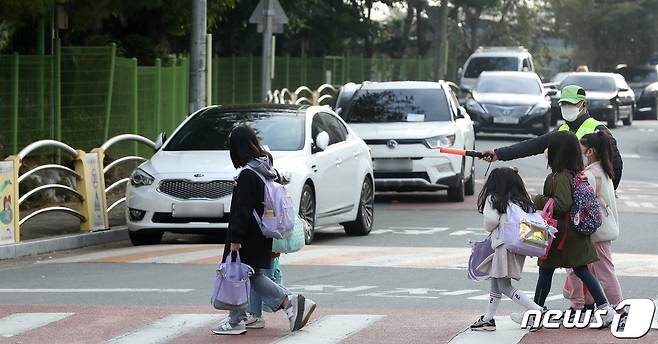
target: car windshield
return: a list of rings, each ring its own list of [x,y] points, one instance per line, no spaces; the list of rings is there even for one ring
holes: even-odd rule
[[[639,68],[623,67],[625,68],[620,68],[617,72],[623,76],[627,82],[632,83],[651,83],[658,82],[658,74],[655,68]]]
[[[293,151],[300,150],[304,147],[305,116],[297,116],[279,112],[221,112],[212,110],[196,116],[187,122],[172,138],[164,150],[169,151],[198,151],[229,150],[229,136],[233,128],[242,125],[247,125],[255,130],[262,144],[272,151]]]
[[[603,92],[616,91],[616,85],[613,77],[609,76],[603,76],[581,75],[574,74],[567,77],[562,81],[560,88],[562,88],[567,85],[577,85],[581,87],[587,91],[596,91]]]
[[[517,71],[519,68],[519,59],[515,57],[475,57],[470,60],[464,73],[464,77],[469,78],[477,78],[484,71]]]
[[[400,89],[390,90],[360,90],[355,94],[354,99],[343,116],[347,122],[358,123],[406,122],[450,121],[451,118],[447,100],[443,90],[439,89]]]
[[[480,78],[476,87],[476,91],[482,93],[509,93],[514,94],[537,95],[541,94],[541,90],[540,86],[536,80],[531,78],[514,76],[487,76]]]

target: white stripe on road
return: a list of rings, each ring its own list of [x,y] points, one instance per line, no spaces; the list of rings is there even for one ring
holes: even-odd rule
[[[508,317],[496,317],[496,331],[492,332],[484,331],[471,331],[470,328],[459,334],[450,341],[449,344],[470,344],[493,343],[518,343],[528,332],[522,329],[520,325],[514,322]]]
[[[219,314],[174,314],[154,322],[137,330],[111,339],[106,342],[108,344],[131,344],[135,343],[146,344],[154,344],[163,343],[181,336],[197,328],[206,326],[210,327],[212,323],[220,320],[220,318],[226,316]]]
[[[185,293],[193,291],[195,289],[167,289],[145,288],[70,288],[48,289],[40,288],[34,289],[26,288],[0,288],[0,293],[104,293],[149,292],[172,293]]]
[[[448,292],[443,292],[439,293],[442,295],[449,296],[455,296],[468,294],[473,293],[481,291],[479,290],[463,289],[465,290],[460,290]]]
[[[213,248],[205,251],[197,252],[185,253],[173,255],[158,256],[131,261],[131,263],[147,263],[170,264],[175,264],[184,263],[190,261],[198,260],[216,257],[219,261],[221,253],[217,248]]]
[[[105,251],[74,256],[72,257],[61,258],[45,261],[42,263],[72,263],[103,259],[112,258],[133,254],[157,252],[165,252],[178,249],[195,247],[201,250],[204,248],[213,249],[221,247],[218,245],[196,245],[190,244],[188,245],[165,245],[145,246],[129,247],[113,249]]]
[[[272,343],[281,344],[332,344],[339,343],[350,336],[366,328],[385,317],[382,315],[329,315],[323,317],[315,323]]]
[[[49,324],[66,318],[74,314],[75,313],[16,313],[0,319],[0,337],[8,338]]]

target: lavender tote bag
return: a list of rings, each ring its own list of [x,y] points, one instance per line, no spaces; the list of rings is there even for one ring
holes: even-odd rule
[[[214,308],[221,310],[233,310],[246,308],[249,303],[250,287],[250,281],[249,277],[255,272],[249,265],[241,263],[239,252],[237,252],[237,256],[234,262],[232,258],[232,253],[227,256],[226,262],[219,264],[214,283],[213,293],[211,297],[211,302]]]
[[[488,274],[480,271],[476,268],[488,257],[495,252],[492,248],[491,235],[483,240],[479,241],[469,241],[472,251],[469,258],[468,273],[468,277],[469,279],[477,282],[485,280],[488,278]]]

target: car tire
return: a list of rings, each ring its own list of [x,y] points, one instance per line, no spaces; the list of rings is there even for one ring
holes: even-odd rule
[[[349,222],[343,224],[346,234],[352,236],[366,236],[371,232],[374,220],[374,191],[373,184],[370,178],[366,177],[362,185],[357,214],[355,221]]]
[[[131,242],[134,246],[151,245],[159,244],[161,242],[164,232],[139,232],[129,231],[129,237]]]
[[[313,242],[315,233],[314,231],[315,227],[316,219],[316,200],[315,195],[313,189],[310,184],[306,183],[302,190],[299,208],[299,216],[309,224],[309,226],[305,226],[305,244],[309,245]]]
[[[632,107],[631,110],[631,112],[627,118],[623,120],[623,122],[624,126],[628,126],[632,125],[633,119],[634,107]]]
[[[447,197],[448,195],[448,201],[453,202],[463,202],[465,198],[465,184],[464,177],[465,165],[465,161],[463,158],[462,163],[462,167],[461,171],[458,185],[453,187],[448,188]]]
[[[619,110],[616,106],[612,114],[612,118],[610,118],[607,120],[607,124],[608,128],[613,129],[614,129],[617,127],[617,123],[619,116]]]

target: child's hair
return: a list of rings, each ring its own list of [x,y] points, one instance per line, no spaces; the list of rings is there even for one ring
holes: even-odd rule
[[[255,131],[250,127],[243,125],[234,128],[229,136],[230,156],[233,164],[236,169],[245,166],[250,161],[267,155],[265,151],[262,147]]]
[[[592,148],[601,164],[602,168],[609,178],[613,178],[614,172],[612,162],[612,147],[610,135],[608,135],[605,131],[599,130],[597,132],[585,135],[581,138],[580,143],[587,148]]]
[[[559,131],[550,135],[548,147],[548,164],[554,173],[562,172],[566,170],[574,174],[580,173],[584,168],[583,161],[581,156],[582,154],[579,142],[575,134],[567,131]]]
[[[478,211],[482,213],[486,204],[487,197],[491,196],[492,206],[500,213],[506,213],[507,206],[510,201],[516,204],[523,209],[526,213],[534,212],[533,204],[527,192],[523,181],[516,169],[506,167],[503,167],[492,170],[479,195],[477,202]]]

